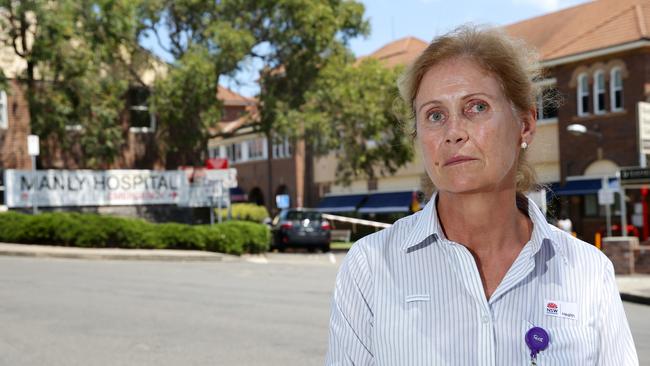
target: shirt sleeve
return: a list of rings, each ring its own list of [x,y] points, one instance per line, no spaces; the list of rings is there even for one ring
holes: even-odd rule
[[[369,365],[375,365],[371,342],[373,322],[372,297],[372,279],[368,261],[360,242],[353,245],[342,263],[336,278],[336,282],[331,304],[331,311],[329,333],[329,346],[326,358],[326,366],[335,365],[354,365],[358,366]]]
[[[602,366],[634,366],[639,365],[639,362],[634,343],[618,288],[615,280],[614,269],[611,261],[607,260],[605,265],[604,276],[604,285],[601,301],[602,305],[600,331],[600,353],[597,365]]]

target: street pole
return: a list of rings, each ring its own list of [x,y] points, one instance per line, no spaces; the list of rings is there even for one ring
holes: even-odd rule
[[[213,201],[214,203],[213,197],[211,194],[209,198],[210,204],[210,224],[211,226],[214,225],[214,206]]]
[[[619,192],[620,196],[621,218],[621,223],[622,227],[621,236],[627,236],[627,212],[625,198],[625,189],[622,187],[620,187]]]
[[[611,206],[609,203],[605,205],[606,211],[606,225],[607,237],[611,237],[612,236],[611,225]],[[602,181],[601,186],[604,190],[609,188],[608,181],[609,180],[607,176],[606,176],[602,178]]]
[[[33,212],[34,215],[38,214],[38,207],[37,200],[35,196],[36,192],[36,184],[33,184],[33,190],[31,196]],[[33,174],[31,175],[34,177],[34,181],[36,181],[36,156],[31,154],[32,170]]]
[[[222,180],[219,180],[218,182],[219,186],[219,190],[218,209],[218,223],[222,223],[222,212],[221,207],[222,209],[223,190],[223,184]]]

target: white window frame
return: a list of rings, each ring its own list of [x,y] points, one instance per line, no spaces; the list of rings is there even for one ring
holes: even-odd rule
[[[8,101],[7,94],[5,90],[0,90],[0,129],[8,129],[9,125],[8,120]]]
[[[262,137],[258,137],[247,141],[249,155],[248,160],[263,160],[267,158],[267,146],[266,139]],[[262,150],[256,151],[254,148],[258,147]],[[254,146],[258,144],[258,146]]]
[[[588,77],[587,73],[581,73],[577,78],[577,106],[578,110],[577,112],[578,116],[585,116],[589,115],[588,107],[586,112],[584,112],[583,99],[586,95],[588,101],[589,94]],[[585,88],[583,88],[583,80],[587,80],[587,84]]]
[[[221,146],[213,146],[208,148],[208,154],[209,158],[220,158],[221,156]]]
[[[623,111],[623,86],[622,69],[619,67],[614,67],[610,72],[610,96],[611,110],[614,112]],[[618,108],[616,105],[616,92],[620,92],[621,96],[621,104]],[[620,80],[620,86],[615,86],[615,74],[618,73]]]
[[[595,114],[602,114],[606,113],[606,106],[604,105],[601,106],[599,100],[599,94],[603,94],[603,105],[605,101],[606,86],[605,85],[605,76],[603,70],[598,70],[594,73],[593,80],[593,106]],[[602,88],[599,87],[599,78],[603,79],[602,80]]]
[[[150,118],[150,122],[149,126],[130,126],[129,131],[133,133],[152,133],[156,131],[157,120],[153,111],[149,105],[133,105],[129,106],[129,110],[140,111],[145,111],[149,113]]]
[[[238,143],[233,143],[229,144],[226,148],[226,158],[228,159],[229,163],[239,163],[244,161],[243,146],[244,144],[237,142]]]
[[[286,137],[278,143],[274,143],[272,150],[272,155],[274,159],[286,158],[290,158],[292,155],[292,147],[288,137]]]

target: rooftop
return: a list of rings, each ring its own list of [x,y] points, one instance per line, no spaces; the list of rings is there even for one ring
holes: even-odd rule
[[[598,0],[565,9],[505,26],[504,30],[512,36],[522,39],[538,50],[541,59],[546,61],[641,40],[649,38],[648,28],[650,21],[650,0]]]

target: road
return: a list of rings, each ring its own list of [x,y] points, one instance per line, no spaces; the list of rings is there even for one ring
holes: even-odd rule
[[[331,255],[295,253],[280,254],[271,254],[268,263],[229,262],[217,263],[135,261],[98,261],[0,257],[0,365],[42,366],[111,365],[163,366],[168,365],[322,365],[326,348],[330,297],[334,279],[343,254]],[[641,359],[650,361],[650,307],[625,303]]]

